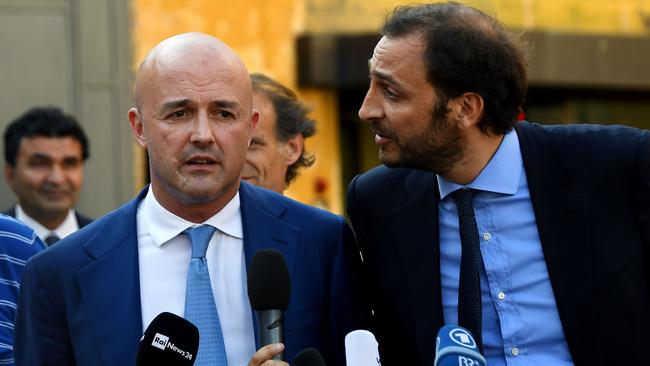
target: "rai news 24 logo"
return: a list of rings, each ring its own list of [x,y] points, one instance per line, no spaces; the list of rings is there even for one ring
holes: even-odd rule
[[[171,342],[170,341],[168,336],[158,333],[156,333],[151,344],[151,345],[164,351],[164,350],[169,349],[175,352],[189,360],[193,360],[193,354],[190,352],[182,350]]]

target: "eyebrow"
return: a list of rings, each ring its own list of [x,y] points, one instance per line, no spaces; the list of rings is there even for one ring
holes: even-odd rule
[[[217,100],[212,102],[211,103],[212,106],[217,108],[234,109],[239,109],[239,103],[233,101],[223,100]]]
[[[32,160],[37,159],[46,160],[50,161],[53,160],[51,156],[48,154],[43,153],[39,152],[32,153],[34,154],[29,155],[29,159]]]
[[[186,106],[192,102],[188,99],[183,99],[179,100],[175,100],[167,102],[163,104],[161,110],[165,111],[182,107]]]
[[[161,111],[164,112],[175,109],[185,107],[193,103],[190,99],[184,98],[186,99],[175,100],[167,102],[162,105]],[[226,100],[217,100],[210,103],[212,107],[216,108],[231,109],[238,109],[239,105],[237,102]]]
[[[368,67],[371,74],[377,78],[383,81],[394,85],[399,86],[400,84],[395,78],[388,74],[384,72],[376,70],[371,67],[371,59],[369,59],[368,62]]]

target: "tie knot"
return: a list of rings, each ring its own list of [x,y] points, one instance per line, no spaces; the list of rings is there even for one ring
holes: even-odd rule
[[[48,246],[53,244],[60,240],[60,239],[55,233],[51,233],[45,238],[45,242]]]
[[[472,189],[459,189],[451,194],[456,204],[459,216],[474,216],[474,212],[472,203],[472,199],[476,192],[476,190]]]
[[[192,248],[192,258],[200,258],[205,257],[209,242],[213,235],[216,229],[215,227],[208,225],[203,225],[192,228],[186,229],[183,233],[189,237],[191,242]]]

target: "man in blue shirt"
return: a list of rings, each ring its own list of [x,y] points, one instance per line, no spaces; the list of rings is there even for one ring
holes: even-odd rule
[[[358,116],[371,125],[383,165],[353,179],[348,190],[348,212],[363,255],[366,296],[374,312],[376,333],[383,365],[433,365],[437,330],[444,324],[459,324],[472,329],[489,365],[602,365],[647,363],[645,351],[650,345],[650,307],[648,253],[650,242],[650,132],[626,127],[585,125],[546,126],[516,121],[526,94],[526,71],[522,45],[502,24],[478,10],[456,3],[440,3],[397,8],[383,26],[382,35],[369,62],[370,86]]]
[[[0,214],[0,365],[14,365],[13,348],[13,331],[17,305],[17,301],[21,278],[25,263],[29,258],[45,247],[35,232],[22,223],[8,216]]]

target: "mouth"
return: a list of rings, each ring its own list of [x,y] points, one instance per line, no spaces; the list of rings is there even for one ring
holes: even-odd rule
[[[59,200],[68,197],[68,192],[66,191],[54,191],[49,190],[45,191],[41,191],[41,194],[45,197],[50,200]]]
[[[385,144],[393,140],[392,136],[380,130],[376,127],[372,125],[371,129],[374,134],[374,142],[380,145]]]
[[[185,165],[191,168],[200,170],[205,169],[210,169],[214,167],[218,163],[217,160],[209,156],[194,156],[185,161]]]

